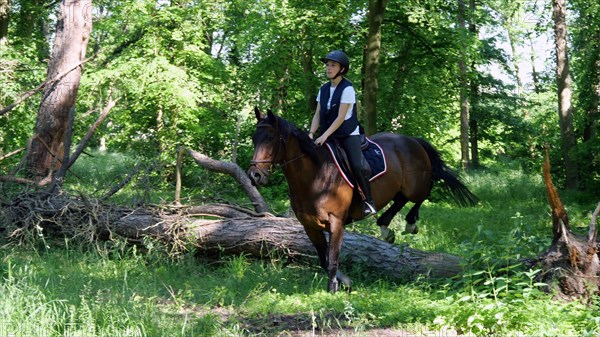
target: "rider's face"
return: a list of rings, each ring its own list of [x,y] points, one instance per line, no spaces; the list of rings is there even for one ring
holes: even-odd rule
[[[329,79],[333,79],[339,72],[342,68],[340,63],[333,61],[327,61],[326,64],[326,68],[327,78]]]

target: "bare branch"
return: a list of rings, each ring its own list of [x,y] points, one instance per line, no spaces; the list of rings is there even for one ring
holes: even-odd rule
[[[0,110],[0,116],[1,116],[8,112],[27,99],[48,86],[52,85],[63,78],[71,72],[90,60],[96,56],[94,55],[82,61],[78,64],[70,69],[64,72],[49,80],[45,81],[37,87],[27,92],[20,98],[16,101]]]
[[[212,171],[223,173],[225,173],[235,178],[244,190],[253,203],[256,211],[260,213],[268,212],[268,207],[261,195],[242,169],[238,165],[234,163],[215,160],[198,152],[188,149],[188,152],[198,164]]]
[[[38,184],[35,181],[27,179],[21,178],[16,177],[11,175],[10,176],[4,175],[2,176],[0,176],[0,181],[15,182],[15,183],[26,184],[31,184],[33,185]]]
[[[96,130],[103,122],[109,114],[111,110],[116,104],[119,100],[119,98],[115,99],[110,98],[106,106],[98,118],[94,123],[88,130],[85,136],[84,136],[66,165],[66,171],[70,168],[77,159],[84,149],[88,141],[92,137]]]
[[[107,200],[109,198],[116,193],[128,183],[139,171],[141,166],[138,162],[132,170],[119,184],[115,185],[112,189],[102,196],[100,200],[103,201]]]
[[[25,150],[25,148],[20,148],[22,149],[18,149],[7,154],[2,156],[0,156],[0,161],[2,161]]]
[[[600,202],[599,202],[594,212],[593,212],[589,228],[588,239],[588,246],[591,247],[595,247],[596,243],[597,235],[596,221],[598,216],[600,212]]]

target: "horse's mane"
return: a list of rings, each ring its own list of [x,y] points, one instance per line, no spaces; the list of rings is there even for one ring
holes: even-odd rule
[[[306,132],[300,129],[292,123],[279,116],[276,116],[282,132],[289,132],[291,136],[297,139],[299,145],[302,152],[310,158],[317,164],[322,164],[326,160],[324,156],[320,155],[323,151],[318,151],[319,147],[315,146],[314,141],[310,138]],[[288,136],[284,134],[284,138]]]

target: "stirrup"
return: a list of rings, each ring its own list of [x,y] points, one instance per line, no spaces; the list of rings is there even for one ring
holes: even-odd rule
[[[365,201],[363,211],[365,219],[366,218],[377,214],[377,211],[374,206],[370,203]]]

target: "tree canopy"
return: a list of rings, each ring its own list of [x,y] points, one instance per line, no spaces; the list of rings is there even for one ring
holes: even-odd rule
[[[174,0],[170,1],[135,0],[129,2],[106,0],[93,2],[92,18],[94,25],[86,52],[91,59],[85,64],[75,110],[74,143],[80,140],[110,99],[119,99],[105,123],[99,128],[89,144],[93,147],[105,146],[109,151],[131,153],[139,158],[174,166],[177,146],[193,148],[219,159],[236,158],[243,167],[250,157],[251,110],[254,105],[271,108],[307,130],[320,84],[326,80],[320,58],[332,49],[343,49],[351,58],[349,77],[362,100],[365,89],[365,54],[369,28],[368,11],[373,0],[349,0],[341,2],[309,1]],[[461,28],[459,18],[460,2],[432,0],[419,1],[387,2],[381,26],[377,97],[376,131],[389,131],[427,138],[457,163],[460,159],[460,91],[466,89],[470,108],[470,140],[479,164],[508,160],[539,170],[544,144],[550,144],[558,159],[561,155],[554,75],[553,55],[537,48],[535,43],[552,34],[551,7],[508,0],[492,0],[464,3],[465,28]],[[568,3],[569,45],[572,59],[575,145],[571,155],[580,167],[580,188],[592,191],[600,188],[600,138],[598,132],[600,6],[586,1],[572,0]],[[44,81],[56,25],[58,3],[17,0],[0,2],[0,107],[7,107]],[[28,145],[40,102],[38,93],[0,116],[0,174],[13,171],[19,156],[4,157]],[[458,65],[461,61],[467,66],[463,77]],[[551,166],[562,171],[560,163]],[[528,75],[524,68],[534,69]]]

